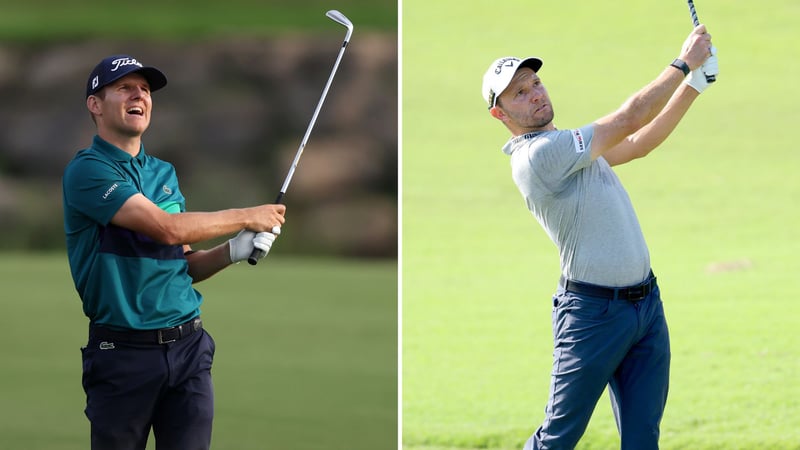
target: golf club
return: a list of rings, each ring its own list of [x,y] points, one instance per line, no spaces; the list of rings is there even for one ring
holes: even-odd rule
[[[275,202],[276,204],[280,204],[287,190],[298,164],[298,163],[326,96],[349,41],[353,30],[353,25],[351,21],[339,11],[335,10],[331,10],[326,13],[327,17],[347,28],[346,35],[331,72],[304,136]],[[264,252],[259,249],[255,248],[248,259],[249,265],[256,265],[259,259],[264,256]]]
[[[699,19],[698,18],[693,0],[687,0],[689,9],[693,24],[696,27],[700,25]],[[716,81],[716,74],[705,74],[707,83],[712,83]]]

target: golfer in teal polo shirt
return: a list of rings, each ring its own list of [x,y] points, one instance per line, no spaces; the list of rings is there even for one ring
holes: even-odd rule
[[[151,93],[167,85],[166,76],[157,68],[145,66],[130,55],[113,55],[102,60],[90,74],[86,88],[86,105],[98,130],[90,147],[78,152],[65,170],[63,180],[64,223],[71,273],[89,323],[88,343],[83,349],[83,385],[87,398],[85,412],[91,424],[91,449],[145,449],[151,428],[159,449],[209,449],[213,414],[213,391],[210,371],[214,353],[214,341],[201,324],[200,307],[204,297],[192,286],[230,265],[248,258],[255,247],[268,252],[284,221],[284,205],[267,205],[210,212],[187,212],[173,165],[146,153],[141,137],[149,125],[153,105]],[[208,250],[192,251],[190,244],[239,233],[226,242]]]

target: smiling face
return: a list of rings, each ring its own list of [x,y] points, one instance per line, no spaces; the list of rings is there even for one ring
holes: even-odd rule
[[[127,149],[118,142],[133,139],[138,142],[144,132],[149,127],[152,104],[149,84],[144,76],[136,73],[132,73],[104,87],[102,91],[95,95],[90,96],[87,100],[87,106],[95,119],[99,135],[110,142],[124,149]],[[135,149],[138,153],[138,144]]]
[[[548,94],[538,75],[531,68],[523,67],[518,70],[507,87],[498,98],[497,105],[490,110],[492,115],[503,122],[515,136],[534,131],[551,130],[555,128],[552,122],[554,113]]]

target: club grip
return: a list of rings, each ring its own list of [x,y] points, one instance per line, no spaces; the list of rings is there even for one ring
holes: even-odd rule
[[[687,0],[688,5],[693,25],[696,27],[700,25],[700,22],[696,12],[696,9],[693,0]],[[707,83],[713,83],[717,80],[715,74],[705,75]]]
[[[262,249],[254,248],[247,260],[249,264],[254,266],[257,265],[259,259],[263,258],[265,256],[265,252]],[[281,204],[285,192],[279,192],[274,204]]]
[[[259,259],[263,258],[265,253],[263,250],[255,248],[251,254],[248,259],[248,263],[251,265],[257,265]]]

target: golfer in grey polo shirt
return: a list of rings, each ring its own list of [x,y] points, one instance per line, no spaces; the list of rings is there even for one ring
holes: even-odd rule
[[[524,449],[574,449],[584,432],[598,400],[607,384],[624,450],[658,449],[659,428],[667,398],[670,357],[669,337],[658,285],[651,269],[649,252],[631,201],[612,167],[647,155],[670,134],[698,95],[708,87],[704,73],[716,72],[716,57],[711,58],[711,37],[701,24],[686,38],[678,58],[664,68],[658,77],[631,97],[616,111],[581,128],[558,130],[553,123],[554,110],[538,72],[542,66],[542,59],[507,57],[494,60],[484,75],[482,95],[489,105],[490,114],[506,126],[513,135],[502,149],[511,159],[512,175],[529,209],[559,249],[562,276],[553,299],[554,357],[549,398],[543,423],[527,440]]]

